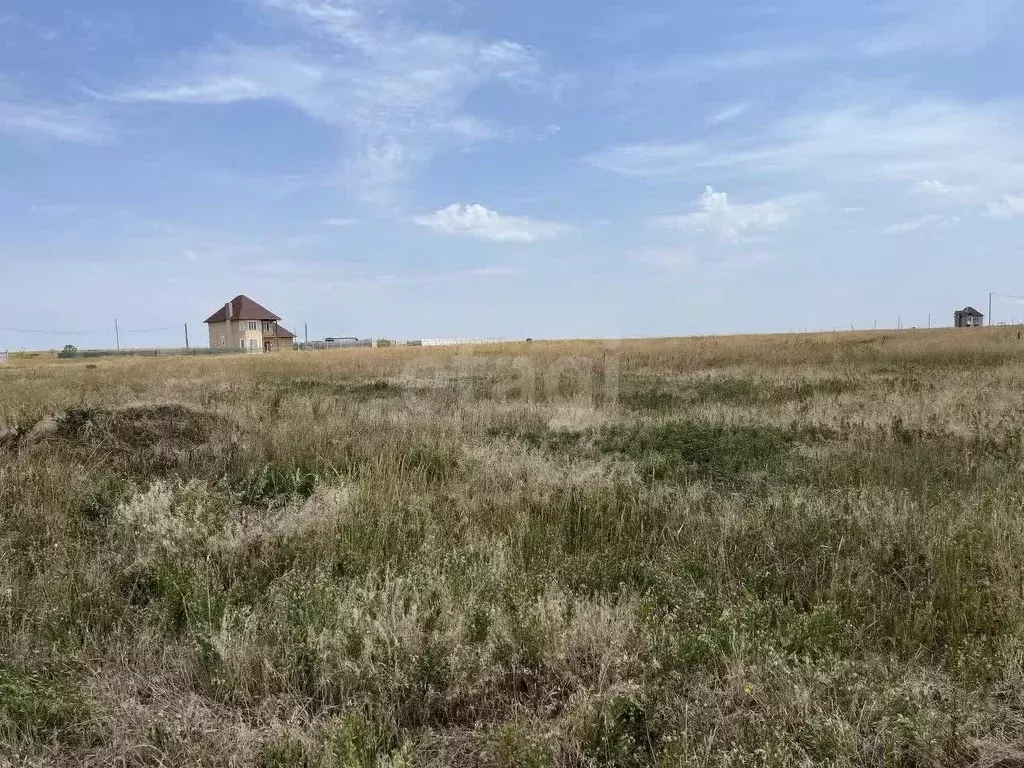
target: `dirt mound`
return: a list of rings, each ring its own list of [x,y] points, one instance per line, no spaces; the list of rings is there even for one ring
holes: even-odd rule
[[[44,418],[22,436],[19,442],[23,449],[36,450],[55,446],[72,452],[85,462],[112,465],[133,473],[150,473],[179,468],[197,461],[212,459],[227,453],[234,441],[234,429],[225,418],[215,413],[179,403],[135,404],[111,408],[99,407],[75,408]]]

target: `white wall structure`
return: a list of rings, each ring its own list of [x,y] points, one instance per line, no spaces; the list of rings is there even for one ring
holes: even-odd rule
[[[505,339],[422,339],[422,346],[427,347],[452,346],[506,343]]]

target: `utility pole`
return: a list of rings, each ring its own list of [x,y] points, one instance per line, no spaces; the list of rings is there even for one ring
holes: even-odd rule
[[[990,326],[994,324],[994,320],[992,315],[993,297],[993,293],[989,292],[988,312],[989,316],[988,321]]]
[[[119,332],[119,328],[118,319],[115,317],[114,321],[115,325],[115,333],[116,345],[117,351],[120,351]]]
[[[185,340],[185,344],[186,352],[190,350],[189,334],[188,327],[187,323],[184,324]]]
[[[928,318],[928,328],[931,329],[931,313],[929,313]]]
[[[308,323],[304,323],[304,340],[307,345],[309,340],[308,337]]]

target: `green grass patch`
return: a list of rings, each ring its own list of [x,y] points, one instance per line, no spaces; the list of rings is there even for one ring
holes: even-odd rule
[[[25,672],[0,664],[0,734],[6,734],[10,739],[41,744],[52,741],[71,741],[81,735],[89,718],[89,711],[84,700],[76,687],[66,680],[37,672]]]
[[[401,397],[405,392],[404,388],[383,379],[367,381],[341,381],[313,378],[299,378],[271,384],[272,388],[281,393],[301,396],[324,397],[334,397],[366,402],[374,400],[391,399]]]
[[[778,382],[750,377],[712,377],[692,383],[686,390],[690,399],[697,402],[710,402],[736,406],[776,406],[794,402],[804,402],[816,397],[836,397],[856,390],[861,385],[853,380],[842,379],[800,380]]]
[[[642,423],[609,425],[597,431],[593,445],[599,453],[616,455],[636,461],[655,478],[663,479],[682,469],[690,469],[723,479],[736,477],[743,473],[780,467],[785,463],[795,443],[795,437],[791,431],[766,425],[730,425],[683,421],[668,421],[661,423]]]

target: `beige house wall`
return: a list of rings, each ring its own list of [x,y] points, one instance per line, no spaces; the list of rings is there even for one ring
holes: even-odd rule
[[[256,354],[262,354],[264,350],[262,323],[261,321],[239,321],[237,324],[235,346],[240,349],[244,346],[245,352]]]
[[[209,344],[211,349],[244,350],[248,353],[261,354],[265,352],[264,325],[262,321],[236,321],[229,323],[214,323],[209,325]],[[292,345],[290,341],[281,341],[280,345],[275,339],[274,344],[274,351],[292,350]],[[271,330],[266,334],[271,337],[275,332],[271,323]]]
[[[234,324],[224,322],[220,323],[214,323],[209,325],[209,345],[211,349],[233,349],[237,347],[237,332],[233,327]]]

